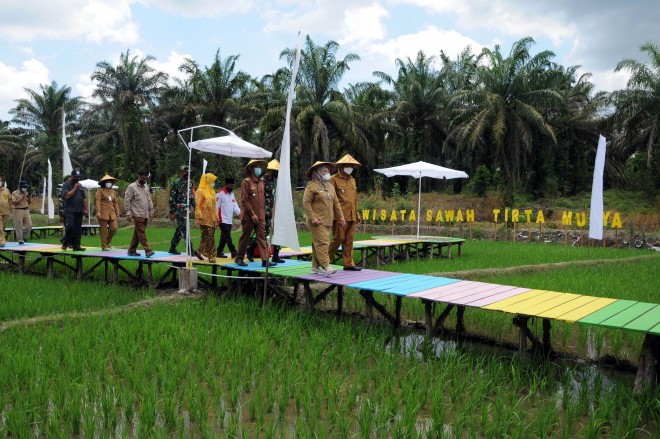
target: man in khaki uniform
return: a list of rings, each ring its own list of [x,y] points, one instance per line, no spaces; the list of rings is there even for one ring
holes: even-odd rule
[[[343,265],[345,271],[360,271],[362,268],[355,265],[353,258],[353,248],[354,236],[356,225],[361,223],[361,218],[358,209],[358,199],[355,179],[351,175],[354,169],[360,168],[361,164],[350,155],[347,154],[334,164],[340,171],[333,175],[330,181],[334,188],[346,223],[346,227],[341,227],[337,221],[333,221],[333,240],[329,248],[329,255],[331,259],[336,253],[341,244],[342,249]]]
[[[330,275],[336,272],[330,265],[330,260],[328,252],[333,221],[337,220],[342,228],[346,225],[342,211],[333,186],[330,182],[331,175],[330,170],[335,166],[330,163],[317,161],[307,172],[307,178],[311,181],[307,184],[303,197],[303,206],[307,220],[307,224],[312,236],[312,273]]]
[[[5,240],[5,229],[9,221],[11,213],[11,206],[10,202],[11,198],[11,195],[9,191],[5,186],[5,179],[2,177],[0,177],[0,247],[4,247],[6,243]]]
[[[153,218],[155,213],[149,187],[147,181],[150,175],[149,171],[143,170],[138,173],[138,179],[129,185],[125,193],[124,204],[128,222],[134,221],[135,226],[133,235],[127,253],[130,256],[141,256],[137,251],[138,242],[143,246],[147,259],[156,253],[151,249],[146,236],[146,229],[148,221]]]
[[[29,238],[32,227],[32,223],[29,208],[31,200],[28,190],[28,185],[26,181],[21,180],[19,183],[19,187],[16,191],[12,192],[12,203],[14,210],[14,229],[19,245],[23,245],[27,238]]]
[[[252,231],[256,229],[257,245],[258,246],[263,267],[278,265],[269,261],[269,253],[267,248],[266,233],[265,199],[264,182],[259,178],[267,167],[266,160],[251,160],[244,169],[244,178],[241,184],[241,198],[240,202],[241,206],[240,218],[242,227],[242,232],[239,242],[237,255],[235,263],[240,266],[248,265],[243,260],[246,254],[250,236]]]

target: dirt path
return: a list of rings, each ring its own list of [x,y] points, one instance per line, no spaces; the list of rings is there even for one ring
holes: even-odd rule
[[[446,272],[428,273],[428,275],[434,276],[455,278],[465,280],[474,280],[497,276],[508,275],[529,274],[572,267],[585,267],[599,265],[614,265],[622,263],[631,263],[658,258],[656,254],[617,259],[610,259],[588,260],[541,264],[516,266],[514,267],[498,268],[480,269],[451,272]]]
[[[83,318],[123,312],[139,308],[146,308],[157,304],[177,302],[183,300],[198,299],[204,296],[204,293],[179,294],[177,293],[162,294],[156,297],[113,308],[107,308],[94,311],[84,312],[73,312],[53,314],[20,319],[0,323],[0,333],[17,326],[30,325],[55,322],[69,318]]]

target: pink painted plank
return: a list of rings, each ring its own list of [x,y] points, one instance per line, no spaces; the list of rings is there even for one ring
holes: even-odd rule
[[[516,287],[511,290],[506,291],[501,293],[490,296],[471,302],[466,305],[473,307],[481,307],[518,295],[532,290],[528,288],[524,288]]]
[[[479,282],[469,281],[461,281],[449,285],[433,288],[416,293],[414,297],[418,297],[438,301],[444,301],[445,297],[450,296],[468,294],[471,292],[476,292],[486,289],[494,288],[497,285]],[[478,289],[477,291],[473,290]]]
[[[480,300],[506,292],[518,288],[513,286],[501,285],[495,285],[495,288],[482,291],[476,293],[471,295],[460,298],[453,299],[451,302],[452,303],[460,305],[467,305],[471,306],[471,303]]]
[[[329,276],[314,274],[303,275],[299,276],[300,279],[317,281],[330,284],[339,285],[347,285],[360,282],[385,278],[400,275],[400,273],[391,272],[387,272],[376,270],[362,269],[364,270],[358,272],[338,270],[335,274]]]
[[[484,291],[489,291],[494,289],[499,286],[495,284],[484,284],[486,285],[476,286],[473,288],[457,291],[451,294],[443,294],[439,296],[434,297],[433,300],[438,300],[449,303],[454,303],[462,299],[464,300],[477,294]]]

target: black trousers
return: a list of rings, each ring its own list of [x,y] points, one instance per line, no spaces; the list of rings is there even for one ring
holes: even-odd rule
[[[220,227],[221,233],[219,244],[217,250],[217,254],[223,253],[226,244],[228,248],[232,254],[236,254],[237,252],[236,248],[233,243],[231,239],[231,234],[232,224],[227,224],[221,223],[219,227]]]
[[[64,236],[62,240],[62,244],[68,247],[79,248],[81,240],[82,232],[82,228],[83,212],[76,212],[72,213],[68,212],[65,212],[65,231]]]

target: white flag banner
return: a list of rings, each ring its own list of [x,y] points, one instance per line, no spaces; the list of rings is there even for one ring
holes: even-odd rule
[[[48,174],[47,205],[48,219],[54,219],[54,204],[52,196],[53,184],[52,166],[50,160],[48,160]]]
[[[63,110],[62,115],[62,142],[63,146],[62,151],[62,160],[63,176],[70,175],[72,171],[72,166],[70,156],[70,151],[67,144],[65,127],[66,123],[65,118],[65,113]]]
[[[43,215],[45,211],[45,204],[47,188],[46,183],[47,185],[47,180],[45,176],[43,182],[42,199],[42,203],[40,211],[41,214]]]
[[[298,70],[300,59],[300,32],[297,39],[295,57],[292,69],[292,75],[288,95],[285,123],[285,128],[280,153],[280,170],[278,176],[278,182],[276,190],[275,202],[273,220],[273,230],[272,243],[277,245],[286,246],[296,251],[300,251],[300,246],[297,233],[292,195],[291,180],[290,139],[290,123],[292,104],[295,92],[295,82]]]
[[[603,179],[606,151],[606,139],[600,134],[598,144],[593,177],[590,213],[589,234],[589,238],[603,240]]]
[[[206,159],[203,159],[203,168],[202,175],[206,174],[206,170],[207,166],[208,163]]]

